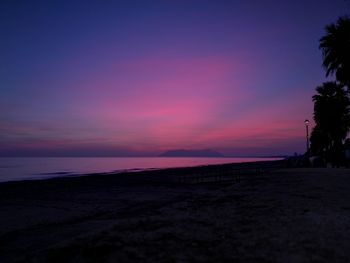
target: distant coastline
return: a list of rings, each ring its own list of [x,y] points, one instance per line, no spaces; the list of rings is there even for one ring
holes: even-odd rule
[[[216,151],[210,149],[192,150],[178,149],[174,149],[176,150],[170,150],[163,153],[158,156],[161,157],[224,157],[222,154]]]

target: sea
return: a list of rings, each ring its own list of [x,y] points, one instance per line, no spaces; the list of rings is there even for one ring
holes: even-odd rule
[[[28,158],[30,157],[22,158],[2,157],[0,160],[0,182],[42,179],[66,176],[76,176],[94,173],[116,173],[116,174],[127,171],[132,172],[146,170],[165,168],[186,167],[216,164],[238,163],[277,160],[283,159],[281,158],[254,158],[208,157],[119,157],[85,157],[81,158],[75,157],[64,157],[60,158],[52,157],[40,158],[42,157]]]

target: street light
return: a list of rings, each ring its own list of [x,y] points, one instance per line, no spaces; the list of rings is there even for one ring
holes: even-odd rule
[[[310,123],[308,119],[305,119],[304,124],[305,122],[306,130],[306,143],[307,155],[309,152],[309,133],[308,129],[309,123]]]

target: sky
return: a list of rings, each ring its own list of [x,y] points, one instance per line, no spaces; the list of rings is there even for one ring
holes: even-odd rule
[[[281,1],[263,0],[202,1],[180,0],[146,1],[49,1],[1,0],[0,8],[0,156],[153,156],[170,149],[212,149],[229,156],[253,156],[286,155],[305,152],[306,145],[304,119],[312,119],[313,108],[312,97],[316,87],[326,80],[322,65],[322,54],[318,47],[318,41],[325,34],[324,27],[350,12],[350,2],[343,0],[307,0]]]

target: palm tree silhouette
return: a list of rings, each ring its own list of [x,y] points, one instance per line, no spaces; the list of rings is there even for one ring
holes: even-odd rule
[[[350,89],[350,21],[349,17],[345,16],[339,18],[335,24],[331,24],[326,27],[326,35],[320,39],[320,43],[319,48],[322,49],[323,57],[323,65],[326,70],[326,76],[335,74],[337,80],[341,83],[345,85]]]
[[[350,100],[348,96],[348,92],[345,90],[344,86],[335,82],[326,82],[316,88],[317,94],[313,96],[314,106],[314,118],[316,125],[312,133],[312,151],[323,151],[335,161],[339,161],[342,149],[343,142],[350,127]]]

